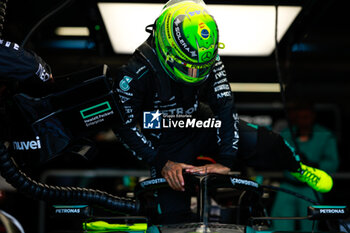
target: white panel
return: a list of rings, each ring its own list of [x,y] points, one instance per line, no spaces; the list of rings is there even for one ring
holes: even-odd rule
[[[274,39],[275,27],[275,6],[253,6],[208,4],[208,10],[214,17],[218,24],[220,36],[220,41],[226,45],[226,48],[218,52],[222,55],[247,56],[268,56],[273,52],[275,45]],[[164,4],[158,4],[148,3],[144,4],[138,3],[98,3],[106,28],[114,50],[117,53],[131,53],[147,38],[149,34],[145,32],[145,26],[152,24],[159,15]],[[280,6],[278,12],[279,12],[278,39],[280,40],[286,32],[300,11],[302,7],[292,6]]]

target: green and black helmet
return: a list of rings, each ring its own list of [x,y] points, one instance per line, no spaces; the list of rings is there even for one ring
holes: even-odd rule
[[[216,22],[213,18],[207,11],[204,2],[200,0],[171,0],[165,6],[161,14],[156,22],[155,37],[156,52],[161,64],[165,70],[174,80],[183,82],[189,84],[199,84],[206,80],[217,58],[218,46],[218,30]]]

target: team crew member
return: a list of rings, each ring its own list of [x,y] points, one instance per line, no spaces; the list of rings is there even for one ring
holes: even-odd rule
[[[171,0],[165,6],[161,14],[156,21],[150,36],[136,51],[127,64],[121,68],[115,83],[115,91],[119,96],[126,114],[126,124],[116,132],[139,159],[146,161],[151,166],[151,176],[164,176],[172,188],[177,191],[160,191],[158,198],[158,210],[160,214],[160,221],[164,223],[184,221],[188,220],[189,206],[189,198],[184,191],[183,168],[190,172],[227,173],[232,169],[237,169],[240,164],[269,169],[287,169],[301,181],[305,182],[317,191],[328,192],[332,186],[332,179],[323,171],[309,167],[301,163],[299,158],[281,137],[265,129],[247,124],[239,119],[234,106],[234,102],[224,65],[218,54],[218,48],[224,46],[218,42],[219,36],[217,25],[213,18],[206,9],[202,1],[187,1]],[[153,111],[153,120],[172,115],[189,115],[195,119],[210,117],[221,121],[221,127],[201,129],[191,128],[167,128],[150,130],[145,129],[141,132],[137,126],[143,122],[143,114],[148,111]],[[196,157],[203,154],[216,155],[216,163],[203,166],[195,166]],[[209,114],[202,102],[209,104],[213,116]]]
[[[34,167],[38,166],[40,160],[43,143],[42,138],[35,134],[28,120],[18,106],[18,99],[13,97],[17,94],[21,93],[27,95],[29,99],[33,97],[43,97],[53,92],[55,85],[50,66],[40,57],[32,51],[24,49],[16,43],[4,40],[0,38],[0,109],[4,111],[0,111],[0,142],[5,141],[9,143],[11,152],[11,156],[15,158],[17,164],[23,171],[28,172],[32,171]]]

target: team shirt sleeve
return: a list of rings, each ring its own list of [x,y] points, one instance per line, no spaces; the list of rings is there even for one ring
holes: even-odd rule
[[[137,124],[143,120],[138,118],[142,115],[141,110],[144,103],[145,97],[145,86],[143,82],[144,80],[122,71],[121,71],[115,80],[115,85],[114,90],[116,94],[119,98],[121,103],[122,110],[125,114],[125,121],[124,125],[115,131],[115,132],[121,139],[124,144],[137,158],[146,162],[151,165],[153,162],[156,155],[156,151],[151,142],[151,141],[146,138],[137,125]]]
[[[235,108],[233,95],[231,91],[230,85],[227,78],[227,74],[223,63],[218,55],[217,61],[214,66],[211,75],[208,80],[207,95],[208,102],[217,119],[221,120],[221,127],[217,129],[217,143],[218,143],[220,152],[218,162],[226,166],[231,168],[236,160],[238,147],[239,135],[238,130],[239,118]]]

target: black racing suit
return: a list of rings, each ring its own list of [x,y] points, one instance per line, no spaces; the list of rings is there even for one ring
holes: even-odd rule
[[[239,121],[234,105],[234,100],[227,77],[224,65],[219,57],[214,65],[209,77],[204,83],[198,86],[191,86],[176,82],[170,78],[163,69],[156,56],[153,46],[152,36],[140,46],[126,65],[121,68],[115,81],[115,91],[119,96],[126,114],[126,124],[116,132],[135,156],[147,162],[151,168],[151,176],[160,176],[162,168],[168,160],[190,164],[195,164],[197,156],[208,154],[215,157],[217,162],[225,166],[237,169],[238,161],[242,161],[247,165],[269,169],[278,167],[295,171],[300,167],[292,152],[278,135],[272,133],[263,128],[257,129]],[[215,118],[222,121],[220,129],[210,128],[204,129],[186,128],[158,129],[152,130],[144,129],[140,131],[138,124],[142,125],[144,112],[159,110],[163,115],[189,114],[196,118],[201,118],[205,115],[210,117],[202,106],[202,101],[208,104]],[[160,191],[158,198],[158,212],[163,214],[160,221],[164,223],[184,221],[189,219],[185,212],[189,210],[189,198],[185,192],[167,191]]]
[[[23,93],[33,97],[39,97],[47,95],[50,91],[52,87],[51,69],[45,61],[33,52],[24,49],[16,43],[7,41],[0,39],[0,122],[0,141],[2,140],[12,142],[28,142],[34,145],[30,147],[26,144],[27,148],[23,147],[13,151],[12,155],[23,159],[30,162],[26,165],[33,164],[39,160],[40,141],[39,141],[25,118],[23,118],[21,113],[14,102],[13,96],[18,93]]]
[[[44,95],[48,93],[47,88],[45,84],[50,80],[51,73],[51,69],[48,64],[44,62],[42,58],[41,58],[32,51],[26,50],[21,47],[16,43],[11,42],[0,39],[0,81],[7,84],[17,82],[17,92],[23,92],[30,95],[35,97]]]
[[[137,157],[144,160],[151,165],[155,165],[158,170],[162,168],[168,159],[177,162],[185,162],[178,159],[181,155],[170,158],[158,155],[161,149],[158,145],[161,140],[161,147],[165,142],[170,140],[175,143],[175,147],[180,147],[192,140],[194,136],[190,134],[195,130],[182,129],[160,130],[144,130],[142,134],[135,125],[142,122],[142,113],[145,111],[153,111],[158,109],[163,115],[191,115],[197,118],[201,91],[206,87],[205,96],[215,115],[222,122],[222,126],[218,131],[218,138],[220,151],[219,153],[218,162],[228,167],[233,166],[233,160],[236,156],[238,145],[238,116],[234,108],[233,99],[222,62],[218,60],[215,65],[210,77],[204,86],[188,86],[171,80],[162,69],[153,70],[146,59],[153,59],[144,57],[147,52],[152,52],[152,48],[147,44],[143,44],[136,52],[127,65],[122,68],[115,83],[115,90],[119,95],[123,107],[126,113],[126,124],[118,131],[124,141],[135,153]],[[148,48],[148,51],[139,51]]]

